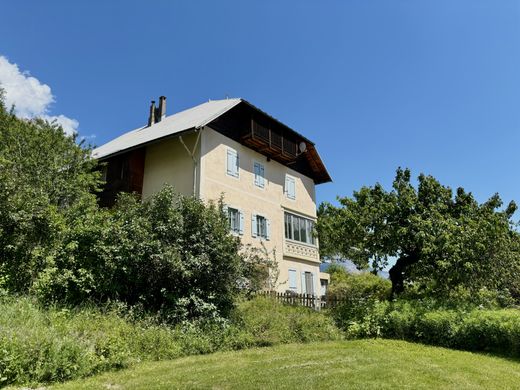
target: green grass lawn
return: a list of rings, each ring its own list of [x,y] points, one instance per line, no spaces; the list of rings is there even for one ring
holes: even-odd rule
[[[170,389],[183,388],[244,389],[314,389],[318,388],[377,389],[393,388],[408,389],[520,389],[520,362],[498,357],[427,346],[400,341],[382,340],[358,340],[353,341],[316,343],[301,345],[295,344],[234,352],[224,352],[201,356],[195,356],[168,361],[141,364],[126,370],[108,373],[87,379],[55,386],[51,389]]]

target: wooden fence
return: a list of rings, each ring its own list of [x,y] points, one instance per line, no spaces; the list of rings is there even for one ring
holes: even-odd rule
[[[301,294],[290,292],[263,291],[255,293],[258,295],[270,297],[280,302],[285,304],[302,306],[312,308],[316,310],[319,310],[323,308],[329,308],[337,306],[337,305],[345,302],[345,299],[339,299],[335,297],[320,296],[309,294]]]

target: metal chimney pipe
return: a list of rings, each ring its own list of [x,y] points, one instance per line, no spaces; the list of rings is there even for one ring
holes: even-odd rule
[[[152,126],[155,122],[155,113],[156,109],[155,106],[155,102],[153,99],[151,102],[149,113],[148,123],[148,127]]]
[[[159,101],[159,114],[157,120],[157,121],[161,121],[166,115],[166,97],[164,96],[160,96]]]

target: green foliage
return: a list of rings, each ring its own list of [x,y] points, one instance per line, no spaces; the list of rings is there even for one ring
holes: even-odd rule
[[[174,326],[163,325],[154,318],[146,316],[123,304],[110,304],[103,308],[89,307],[70,309],[54,307],[42,308],[33,299],[4,297],[0,302],[0,387],[13,383],[20,384],[31,384],[60,381],[88,376],[98,372],[127,367],[139,361],[171,359],[187,355],[204,354],[222,350],[230,350],[292,342],[304,342],[340,339],[340,332],[326,315],[304,308],[286,306],[269,299],[257,298],[239,303],[233,313],[233,321],[227,324],[220,322],[195,322]]]
[[[255,346],[268,346],[283,343],[320,341],[337,339],[341,337],[340,333],[330,318],[324,314],[316,312],[308,308],[295,306],[283,305],[268,297],[258,297],[242,302],[237,309],[234,320],[240,328],[244,330]]]
[[[476,351],[484,351],[520,357],[520,312],[516,309],[488,309],[472,306],[445,308],[432,301],[411,301],[400,300],[393,302],[378,302],[366,308],[364,313],[344,318],[339,322],[345,330],[348,338],[380,337],[401,339],[452,348]]]
[[[27,291],[39,272],[45,268],[59,246],[60,237],[66,226],[66,212],[72,205],[83,204],[94,204],[96,200],[93,192],[99,184],[99,175],[93,169],[97,163],[90,158],[90,150],[82,144],[77,144],[75,137],[66,136],[60,126],[39,119],[33,120],[19,119],[5,109],[0,95],[0,279],[4,287],[16,292]]]
[[[512,202],[501,211],[502,202],[496,194],[481,205],[468,193],[458,187],[455,196],[450,188],[442,185],[433,176],[419,175],[417,188],[412,185],[410,170],[397,169],[392,191],[387,191],[379,184],[356,191],[352,197],[339,198],[340,208],[326,203],[320,205],[318,228],[321,249],[324,254],[333,255],[338,254],[353,261],[360,268],[372,267],[377,270],[384,268],[391,257],[396,258],[396,264],[389,270],[394,295],[406,292],[422,297],[429,296],[448,297],[454,289],[464,289],[472,295],[485,289],[505,297],[518,295],[517,287],[520,283],[520,240],[511,219],[517,205]]]
[[[331,276],[330,285],[327,294],[333,298],[347,298],[371,300],[385,300],[390,298],[391,286],[390,281],[371,273],[365,273],[355,274],[349,273],[342,267],[333,265],[327,270]]]
[[[128,194],[122,194],[114,210],[88,210],[74,217],[75,222],[64,237],[62,247],[53,264],[42,272],[32,290],[45,302],[63,302],[76,305],[87,300],[98,302],[117,300],[133,305],[140,305],[150,311],[158,312],[170,322],[179,322],[195,318],[212,319],[228,315],[233,306],[233,300],[238,290],[237,282],[243,275],[244,268],[242,259],[239,254],[240,245],[238,240],[229,233],[229,229],[217,205],[206,206],[201,200],[176,194],[170,186],[143,202]]]
[[[29,298],[4,298],[0,303],[0,327],[2,331],[0,338],[0,386],[12,383],[23,383],[52,382],[85,376],[110,369],[126,367],[132,363],[145,359],[173,358],[182,355],[180,347],[174,340],[179,331],[163,326],[143,323],[133,324],[124,320],[114,308],[103,311],[99,309],[82,309],[72,310],[53,308],[43,310]]]
[[[391,283],[387,280],[370,273],[353,274],[349,273],[342,267],[333,264],[328,270],[331,276],[331,280],[329,288],[327,292],[327,298],[340,303],[334,306],[330,311],[331,315],[342,327],[346,326],[344,320],[350,321],[351,318],[358,318],[364,316],[368,308],[373,307],[376,302],[383,301],[390,298],[391,287]]]

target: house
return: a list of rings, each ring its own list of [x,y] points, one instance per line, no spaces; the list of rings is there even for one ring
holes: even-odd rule
[[[210,101],[166,117],[166,97],[161,97],[157,108],[152,100],[147,125],[126,133],[94,150],[93,156],[106,163],[104,174],[106,185],[100,197],[101,205],[112,206],[119,191],[138,192],[144,199],[160,190],[165,183],[173,185],[176,190],[186,195],[193,195],[205,200],[218,200],[223,194],[231,231],[242,239],[244,244],[265,245],[266,249],[275,251],[279,266],[278,291],[293,291],[299,293],[320,294],[320,279],[328,279],[328,275],[320,272],[320,260],[317,241],[313,234],[316,212],[315,185],[332,181],[315,147],[314,143],[243,99],[230,99]]]

